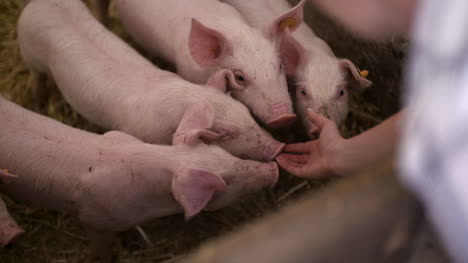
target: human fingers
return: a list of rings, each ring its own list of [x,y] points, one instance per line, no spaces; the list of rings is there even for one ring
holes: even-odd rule
[[[309,153],[310,151],[310,146],[312,142],[313,141],[309,141],[309,142],[298,143],[292,144],[288,144],[284,147],[283,152],[294,153]]]
[[[300,164],[304,164],[308,162],[310,159],[310,155],[306,154],[300,154],[302,155],[296,154],[292,154],[284,153],[279,155],[280,156],[289,160]]]
[[[304,164],[298,163],[288,159],[282,156],[277,156],[276,159],[277,163],[285,170],[290,173],[296,176],[302,177],[306,177],[307,171],[305,168]]]
[[[323,116],[317,113],[311,109],[309,108],[307,112],[308,112],[308,116],[312,123],[316,126],[315,129],[319,128],[318,129],[318,131],[319,133],[328,122],[330,122],[332,121]],[[316,131],[317,133],[317,130]]]

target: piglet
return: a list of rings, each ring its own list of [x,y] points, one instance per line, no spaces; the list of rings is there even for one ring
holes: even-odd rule
[[[24,230],[18,226],[16,222],[10,215],[5,204],[0,197],[0,247],[4,247],[11,243],[24,233]],[[10,173],[6,170],[0,170],[0,184],[8,184],[15,180],[17,176]]]
[[[168,215],[184,212],[186,218],[190,218],[204,209],[212,210],[223,207],[247,194],[275,185],[278,177],[278,168],[275,162],[264,163],[236,158],[217,146],[200,143],[196,145],[187,145],[181,142],[173,146],[161,146],[144,143],[132,136],[114,130],[103,135],[98,135],[76,129],[24,109],[0,97],[0,122],[10,124],[0,126],[0,148],[9,150],[0,152],[0,167],[7,167],[19,177],[7,185],[0,185],[0,191],[19,201],[25,202],[38,207],[62,211],[78,217],[88,233],[94,247],[105,263],[111,260],[111,246],[115,232],[123,231],[149,220]],[[0,212],[0,223],[4,223],[3,216]]]
[[[329,46],[321,39],[317,37],[314,32],[303,22],[295,31],[290,34],[286,33],[283,40],[284,46],[290,56],[285,62],[293,64],[285,67],[286,73],[291,79],[291,83],[295,88],[295,94],[296,110],[311,137],[315,137],[318,131],[307,116],[307,109],[311,108],[315,111],[329,118],[339,124],[346,118],[348,111],[348,87],[365,88],[370,86],[372,82],[361,76],[359,70],[350,60],[336,58]],[[221,0],[236,8],[243,16],[249,24],[257,28],[262,28],[268,20],[290,9],[290,5],[284,0]]]
[[[89,120],[105,128],[123,131],[149,143],[164,144],[183,141],[190,144],[196,144],[201,140],[208,143],[215,143],[234,155],[239,157],[270,161],[282,150],[284,144],[277,141],[257,124],[245,106],[229,96],[226,81],[235,82],[235,74],[229,70],[221,70],[214,73],[208,80],[206,88],[183,80],[175,74],[157,68],[95,20],[80,0],[33,0],[22,12],[18,26],[18,37],[23,59],[37,75],[51,73],[65,99],[71,104],[73,108]]]
[[[271,127],[283,127],[292,123],[296,117],[293,111],[284,72],[295,70],[287,67],[294,64],[288,62],[291,56],[284,51],[292,52],[293,46],[288,49],[281,49],[282,36],[286,28],[295,29],[302,21],[303,0],[299,5],[265,21],[268,25],[261,30],[252,29],[234,8],[216,0],[170,0],[117,0],[116,5],[120,19],[130,35],[144,48],[151,53],[158,55],[175,65],[179,74],[184,78],[195,83],[204,83],[215,72],[222,69],[229,69],[234,72],[234,78],[229,80],[229,90],[232,96],[243,103],[264,123]]]

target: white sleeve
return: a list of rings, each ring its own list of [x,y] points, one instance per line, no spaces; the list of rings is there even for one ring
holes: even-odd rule
[[[427,6],[420,17],[415,32],[413,51],[410,63],[410,72],[407,85],[410,90],[406,103],[408,108],[400,154],[401,179],[422,200],[427,213],[449,254],[457,262],[468,263],[468,95],[468,27],[460,26],[468,22],[468,18],[465,14],[468,10],[467,1],[450,0],[446,1],[426,0]]]
[[[436,226],[437,231],[440,235],[450,254],[459,262],[468,262],[468,131],[468,63],[465,68],[466,73],[459,85],[459,94],[452,93],[452,103],[446,103],[442,105],[436,103],[430,108],[420,110],[420,114],[415,113],[419,109],[412,109],[411,104],[408,109],[409,115],[405,135],[401,149],[401,175],[403,180],[422,200],[431,220]],[[425,120],[413,119],[413,115],[418,116],[422,115]]]

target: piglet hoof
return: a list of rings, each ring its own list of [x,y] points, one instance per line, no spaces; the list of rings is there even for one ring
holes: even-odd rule
[[[278,116],[271,119],[267,121],[267,125],[272,128],[279,128],[288,126],[293,123],[296,118],[296,115],[294,114],[285,114]]]
[[[14,223],[9,223],[3,226],[0,226],[0,246],[3,248],[8,245],[12,243],[20,237],[25,231],[18,226]]]

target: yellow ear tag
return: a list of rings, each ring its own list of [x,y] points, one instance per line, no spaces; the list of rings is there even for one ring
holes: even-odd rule
[[[297,26],[297,20],[293,18],[287,18],[289,19],[284,19],[280,24],[280,28],[283,30],[287,28],[291,29]]]
[[[362,77],[366,78],[369,74],[368,70],[361,70],[360,73],[361,77]]]

